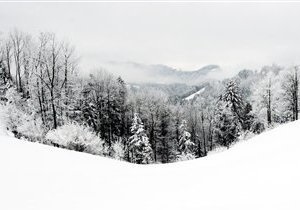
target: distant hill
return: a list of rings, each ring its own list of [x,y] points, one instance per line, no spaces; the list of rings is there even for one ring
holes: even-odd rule
[[[126,82],[133,83],[148,83],[167,84],[180,83],[192,85],[198,84],[204,81],[216,76],[221,72],[221,68],[217,65],[211,65],[205,66],[197,70],[191,71],[183,71],[164,65],[159,64],[157,65],[149,65],[131,62],[110,62],[102,65],[108,71],[112,73],[120,76],[124,78]]]

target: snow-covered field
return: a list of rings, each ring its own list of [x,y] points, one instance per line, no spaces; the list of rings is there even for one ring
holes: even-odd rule
[[[300,121],[285,125],[244,142],[238,144],[229,150],[221,153],[213,154],[197,160],[164,165],[136,165],[91,155],[18,140],[8,136],[6,131],[0,126],[0,174],[0,209],[7,210],[34,210],[83,209],[87,210],[94,209],[100,210],[115,209],[145,210],[152,209],[183,209],[208,210],[212,209],[245,210],[275,210],[280,209],[289,210],[300,209],[300,142],[299,135]]]

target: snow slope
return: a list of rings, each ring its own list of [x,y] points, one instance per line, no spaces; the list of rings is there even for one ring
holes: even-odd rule
[[[154,209],[182,209],[209,210],[213,209],[232,210],[275,210],[279,209],[292,210],[300,209],[299,197],[300,193],[300,142],[299,135],[300,121],[285,125],[247,141],[238,144],[229,150],[224,152],[211,155],[197,160],[164,165],[135,165],[100,157],[23,141],[6,136],[5,131],[0,134],[0,209],[7,210],[25,210],[70,209],[74,210],[81,209],[87,210],[96,209],[100,210],[117,209],[143,210]]]
[[[195,97],[200,94],[204,92],[205,91],[205,87],[196,92],[185,98],[186,99],[183,99],[188,101],[194,99],[194,97]]]

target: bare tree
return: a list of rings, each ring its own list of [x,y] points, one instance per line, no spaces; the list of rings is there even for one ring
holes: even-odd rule
[[[46,107],[45,91],[45,87],[44,82],[45,76],[44,71],[46,64],[43,59],[46,52],[46,48],[48,40],[47,35],[41,33],[39,37],[38,45],[37,50],[33,59],[33,72],[35,76],[35,80],[37,99],[38,101],[41,118],[44,125],[46,124],[46,110],[45,105]]]
[[[24,34],[21,32],[15,29],[10,35],[10,39],[12,44],[14,61],[15,62],[16,72],[15,79],[18,91],[21,92],[23,91],[22,85],[21,72],[22,58],[22,54],[24,47]]]
[[[67,98],[69,90],[68,91],[69,85],[69,75],[74,73],[75,69],[76,69],[77,59],[75,56],[75,48],[68,43],[67,42],[62,45],[63,62],[64,76],[64,78],[63,85],[65,93],[64,93],[66,98]]]
[[[63,98],[64,98],[61,102],[61,116],[65,116],[68,117],[68,107],[70,98],[69,95],[71,94],[72,86],[73,75],[76,75],[77,63],[78,59],[75,54],[75,47],[74,47],[67,42],[62,43],[62,59],[63,77],[63,81],[62,85],[63,91],[62,90]]]
[[[40,39],[40,51],[38,52],[41,54],[37,56],[37,63],[40,69],[35,75],[39,77],[41,83],[42,89],[40,93],[40,99],[44,99],[47,89],[49,96],[49,100],[53,124],[53,129],[57,128],[58,124],[57,112],[58,100],[60,98],[60,94],[62,86],[62,82],[60,73],[62,72],[61,58],[61,54],[62,44],[56,40],[55,34],[48,33],[44,34],[41,34]],[[44,104],[46,104],[46,109],[48,104],[44,100]]]
[[[12,51],[12,44],[10,39],[6,39],[8,40],[4,40],[4,43],[2,47],[3,56],[3,60],[5,64],[7,70],[8,78],[10,79],[12,78],[11,73]]]
[[[29,97],[30,91],[29,82],[30,84],[30,78],[32,75],[32,64],[33,44],[31,41],[31,36],[27,35],[24,35],[23,42],[24,45],[22,53],[22,63],[24,79],[23,88],[24,95],[25,97]]]
[[[53,121],[53,125],[54,129],[56,129],[58,124],[57,123],[57,114],[55,100],[56,98],[55,93],[55,89],[57,84],[59,80],[59,72],[61,68],[60,69],[59,62],[59,57],[61,49],[61,45],[58,43],[54,34],[51,34],[49,37],[50,46],[48,58],[48,62],[46,66],[46,77],[48,81],[47,80],[46,86],[48,87],[50,94],[50,99],[52,110]]]

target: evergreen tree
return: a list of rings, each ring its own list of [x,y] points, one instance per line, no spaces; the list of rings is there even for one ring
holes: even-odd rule
[[[283,76],[285,76],[283,82],[282,86],[283,88],[283,97],[285,101],[285,107],[287,111],[288,115],[288,118],[293,121],[298,120],[298,116],[299,108],[298,109],[299,103],[299,83],[298,68],[296,67],[293,68],[295,69],[288,71],[289,72]]]
[[[175,154],[174,152],[175,144],[175,139],[172,138],[171,131],[171,125],[170,127],[171,121],[171,114],[170,109],[166,108],[168,107],[164,107],[160,110],[159,117],[159,121],[157,137],[157,154],[160,158],[161,163],[165,163],[172,162],[175,158],[174,159]]]
[[[241,94],[239,90],[238,86],[235,82],[231,80],[226,85],[224,93],[221,97],[221,99],[218,103],[217,112],[215,118],[215,135],[216,141],[219,145],[229,147],[233,142],[237,140],[239,133],[241,129],[247,129],[248,126],[245,118],[247,114],[249,116],[250,108],[248,105],[247,109],[244,109],[244,105]]]
[[[83,93],[84,97],[82,105],[82,113],[85,121],[98,133],[99,133],[109,146],[120,137],[125,137],[125,133],[128,137],[128,115],[126,115],[127,107],[126,100],[127,94],[126,90],[126,86],[124,82],[121,78],[116,78],[112,75],[104,71],[99,71],[94,75],[90,75],[90,78],[86,81],[86,85],[84,86]]]
[[[133,122],[131,127],[131,131],[133,135],[129,138],[129,149],[131,153],[131,162],[139,164],[148,164],[152,162],[152,149],[150,145],[149,140],[147,136],[145,131],[144,126],[137,112],[134,115]]]
[[[9,78],[7,72],[6,74],[6,69],[3,62],[0,56],[0,106],[3,102],[4,103],[4,105],[7,100],[5,96],[5,94],[9,86]]]
[[[191,135],[187,130],[187,124],[186,120],[183,120],[181,124],[179,129],[180,133],[179,143],[178,148],[179,154],[179,158],[183,156],[189,156],[194,157],[195,155],[195,151],[196,147],[194,142],[191,141]]]
[[[252,107],[250,103],[246,103],[246,104],[243,110],[243,113],[242,113],[244,121],[243,120],[242,128],[245,130],[251,130],[252,125],[254,121],[254,115],[252,113]]]
[[[238,86],[235,82],[231,80],[226,84],[225,91],[221,98],[225,103],[226,107],[230,108],[234,115],[236,115],[236,116],[241,124],[243,124],[243,118],[241,114],[241,112],[243,108],[243,102]]]
[[[0,58],[0,84],[3,83],[5,84],[6,82],[7,77],[6,70],[4,64],[4,63],[1,57]]]
[[[127,100],[127,89],[126,84],[122,78],[120,77],[117,78],[117,82],[118,90],[116,100],[116,115],[117,123],[116,125],[117,135],[121,137],[128,136],[129,132],[129,130],[128,132],[130,126],[128,126],[129,122],[129,117],[127,113],[128,109]]]
[[[216,143],[217,143],[222,146],[224,146],[228,148],[233,142],[237,140],[239,134],[240,128],[240,124],[237,118],[232,112],[232,111],[224,102],[220,102],[218,106],[218,110],[216,114],[215,121],[215,127],[214,134],[216,139]]]

